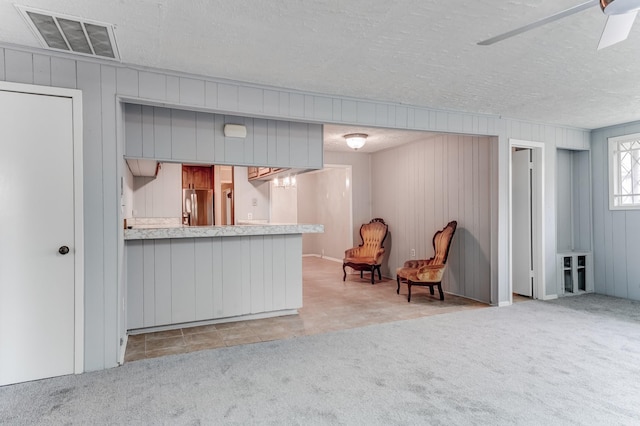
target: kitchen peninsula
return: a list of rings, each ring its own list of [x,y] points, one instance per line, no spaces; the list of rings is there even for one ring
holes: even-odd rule
[[[293,314],[302,306],[302,233],[323,233],[324,225],[302,224],[261,224],[253,225],[195,227],[191,226],[166,226],[124,229],[127,269],[127,328],[130,332],[167,329],[192,325]]]

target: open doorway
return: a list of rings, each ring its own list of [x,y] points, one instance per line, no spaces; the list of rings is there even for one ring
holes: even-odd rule
[[[510,284],[511,304],[516,299],[522,296],[527,298],[540,299],[544,298],[544,266],[543,255],[544,223],[544,147],[543,143],[517,140],[510,140],[510,245],[511,249],[509,262],[511,274]]]

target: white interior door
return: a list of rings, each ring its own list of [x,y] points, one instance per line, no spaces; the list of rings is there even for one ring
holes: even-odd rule
[[[8,384],[74,373],[75,342],[74,243],[74,134],[72,98],[67,97],[49,96],[0,90],[0,313],[0,385]],[[68,247],[68,254],[63,254],[63,247]]]
[[[512,289],[514,293],[532,297],[532,217],[531,188],[530,149],[525,149],[512,152],[512,269]]]

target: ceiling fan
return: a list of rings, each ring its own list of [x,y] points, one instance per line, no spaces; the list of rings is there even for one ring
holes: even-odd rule
[[[598,49],[599,50],[625,40],[628,36],[640,7],[640,0],[592,0],[577,5],[565,10],[518,28],[477,43],[479,45],[490,45],[533,29],[538,27],[558,20],[594,6],[598,4],[605,15],[607,15],[607,20],[599,42]]]

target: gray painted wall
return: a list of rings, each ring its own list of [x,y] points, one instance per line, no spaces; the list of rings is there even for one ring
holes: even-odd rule
[[[609,192],[608,184],[609,180],[608,169],[608,142],[607,138],[640,132],[640,121],[624,125],[595,130],[592,135],[592,142],[593,223],[594,285],[597,293],[636,300],[640,300],[640,263],[637,258],[640,251],[640,210],[623,210],[613,211],[609,210],[608,196]]]
[[[490,253],[491,247],[491,190],[490,169],[491,139],[487,137],[444,135],[425,136],[425,140],[373,154],[372,172],[373,215],[384,218],[389,225],[388,256],[383,263],[382,271],[384,275],[395,277],[395,269],[411,258],[411,250],[415,249],[416,259],[426,259],[434,255],[432,240],[434,233],[452,220],[456,220],[458,225],[451,248],[446,275],[442,284],[446,291],[490,303],[491,297]]]
[[[346,167],[328,167],[322,171],[298,176],[298,222],[303,223],[319,223],[324,225],[324,234],[303,234],[303,253],[321,255],[334,259],[343,260],[345,250],[360,243],[360,239],[351,241],[350,217],[351,213],[351,176],[350,169]],[[348,177],[350,186],[345,185]]]
[[[116,366],[121,352],[119,339],[125,335],[124,300],[122,217],[120,213],[120,177],[124,175],[124,136],[119,99],[134,103],[160,104],[190,110],[282,120],[359,125],[479,135],[495,135],[498,140],[491,153],[491,186],[498,189],[491,194],[491,264],[492,301],[510,301],[508,276],[509,228],[508,214],[509,138],[544,142],[547,148],[546,181],[546,208],[545,257],[548,294],[555,294],[555,157],[556,147],[589,149],[589,130],[553,126],[493,116],[446,111],[330,95],[315,94],[158,70],[145,69],[34,49],[0,44],[0,80],[23,83],[80,89],[83,93],[85,236],[85,367],[87,372]],[[371,218],[369,182],[358,182],[363,176],[354,165],[354,225]],[[361,162],[343,154],[332,160],[325,158],[326,163]],[[309,158],[322,158],[323,152],[309,153]]]

